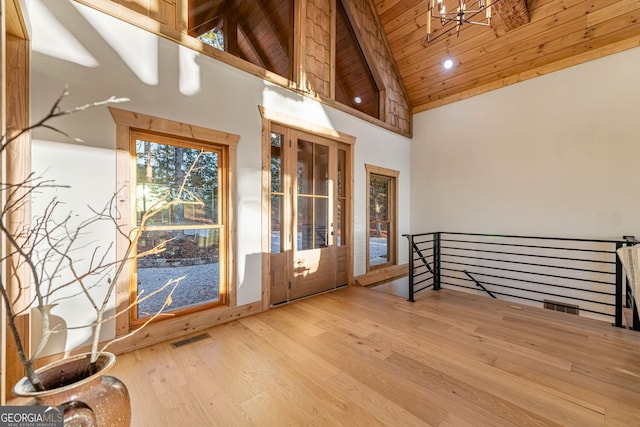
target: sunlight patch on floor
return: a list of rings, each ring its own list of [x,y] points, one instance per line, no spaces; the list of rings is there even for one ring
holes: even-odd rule
[[[408,276],[398,278],[370,287],[370,289],[383,292],[388,293],[408,299]]]

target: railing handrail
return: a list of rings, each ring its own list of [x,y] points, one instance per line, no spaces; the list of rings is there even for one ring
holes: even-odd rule
[[[414,237],[430,235],[436,233],[452,235],[462,235],[486,237],[513,238],[546,240],[567,241],[583,242],[602,243],[614,243],[633,244],[634,242],[624,238],[620,239],[588,238],[557,237],[545,236],[514,235],[504,234],[471,233],[443,231],[439,231],[437,232],[415,233],[408,233],[402,234],[403,237],[412,236]],[[635,240],[634,236],[625,236],[630,238]],[[640,243],[636,240],[635,243]]]
[[[617,249],[640,243],[634,236],[624,236],[620,239],[582,238],[501,234],[454,232],[446,231],[410,234],[403,234],[409,241],[410,258],[409,301],[413,301],[416,293],[429,288],[439,290],[442,284],[471,289],[465,283],[470,279],[489,296],[493,293],[511,298],[527,300],[545,304],[549,302],[545,295],[558,297],[562,300],[551,301],[561,307],[563,301],[582,301],[588,304],[580,304],[580,311],[593,313],[615,319],[615,326],[623,326],[623,290],[626,286],[623,268],[617,253]],[[495,251],[484,245],[511,246],[515,249]],[[552,243],[545,246],[536,245],[535,240],[560,242],[557,246]],[[510,265],[523,265],[525,269],[534,268],[530,271],[504,267]],[[532,261],[547,259],[554,261],[549,263],[525,262],[526,258]],[[562,288],[566,290],[564,294],[549,292],[553,288]],[[596,299],[595,293],[611,299],[607,302]],[[491,275],[495,271],[507,271],[507,276]],[[605,311],[593,311],[594,305],[602,305]],[[610,293],[601,287],[608,285],[616,288]],[[474,277],[497,277],[499,282]],[[456,265],[472,267],[469,271],[458,269]],[[578,259],[570,255],[571,251],[581,252]],[[592,264],[583,267],[576,266],[575,262]],[[465,236],[469,239],[453,239],[452,236]],[[550,274],[555,269],[564,275]],[[511,289],[510,294],[497,291]],[[523,253],[521,248],[529,249],[529,253]],[[575,247],[561,242],[573,242]],[[567,255],[561,254],[553,251],[565,251]],[[467,274],[468,278],[460,277],[461,273]],[[527,275],[531,275],[534,280],[527,280]],[[594,294],[591,299],[583,294]],[[598,244],[611,245],[609,249]],[[522,240],[534,241],[530,245]],[[639,316],[634,310],[634,320]],[[418,258],[414,258],[414,253],[418,253]],[[431,238],[422,240],[426,235]],[[615,265],[615,272],[610,270]],[[608,281],[607,276],[613,280]]]

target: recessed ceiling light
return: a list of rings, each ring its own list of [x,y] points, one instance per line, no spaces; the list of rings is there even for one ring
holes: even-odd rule
[[[360,104],[362,103],[362,99],[358,96],[357,95],[354,99],[354,101],[356,104]]]
[[[449,58],[442,63],[444,69],[448,70],[452,68],[453,68],[454,64],[453,60]]]

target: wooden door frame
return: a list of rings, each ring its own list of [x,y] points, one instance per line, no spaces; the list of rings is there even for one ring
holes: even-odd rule
[[[262,245],[262,306],[264,311],[270,309],[270,278],[271,268],[270,257],[271,253],[270,218],[270,150],[271,146],[270,137],[272,124],[329,139],[352,147],[356,141],[356,137],[314,123],[269,109],[263,106],[258,106],[262,121]],[[350,214],[345,229],[345,233],[350,244],[347,256],[347,272],[349,284],[353,284],[353,191],[353,148],[348,152],[347,167],[349,171],[348,194],[347,203]]]

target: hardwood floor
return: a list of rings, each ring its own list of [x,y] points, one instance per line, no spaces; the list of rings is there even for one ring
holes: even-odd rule
[[[413,304],[393,295],[360,287],[349,287],[285,305],[205,331],[211,336],[177,348],[165,343],[121,355],[110,373],[126,382],[132,397],[133,426],[285,426],[358,426],[410,426],[427,425],[450,426],[556,426],[640,426],[640,333],[616,328],[601,322],[448,290],[428,291]]]

